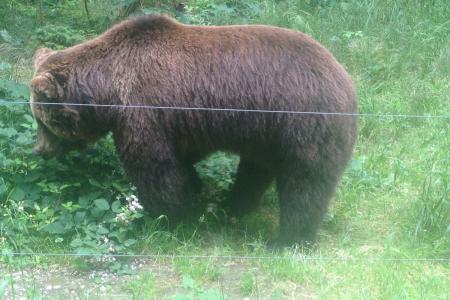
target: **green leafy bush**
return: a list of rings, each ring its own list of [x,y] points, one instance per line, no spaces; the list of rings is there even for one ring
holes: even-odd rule
[[[197,164],[196,169],[203,183],[204,183],[203,196],[210,201],[219,202],[225,200],[226,194],[234,181],[239,160],[239,157],[235,155],[231,155],[223,152],[219,152],[212,155],[207,159]]]
[[[59,25],[47,25],[42,27],[35,30],[34,38],[35,38],[37,44],[53,49],[62,49],[79,43],[85,40],[85,37],[82,31],[72,29],[68,27]]]
[[[27,86],[26,85],[15,82],[16,81],[1,79],[0,77],[0,98],[13,99],[28,99],[29,97],[29,91]],[[0,67],[1,69],[1,65],[0,63]]]
[[[135,236],[139,230],[139,220],[144,217],[134,197],[130,198],[124,196],[134,193],[124,177],[120,164],[114,152],[114,147],[110,136],[83,153],[71,153],[61,160],[52,159],[45,161],[31,152],[35,140],[36,124],[27,106],[18,105],[0,106],[0,191],[0,250],[5,252],[24,251],[35,251],[36,240],[49,239],[48,244],[65,248],[70,252],[106,254],[127,253],[136,240]],[[21,85],[10,84],[1,90],[5,95],[23,97],[20,93]],[[107,266],[118,269],[123,265],[114,260]],[[87,174],[83,171],[88,169],[92,170]]]

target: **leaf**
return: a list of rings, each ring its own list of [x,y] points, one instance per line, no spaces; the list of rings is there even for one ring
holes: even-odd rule
[[[111,232],[108,236],[111,238],[115,238],[121,243],[125,240],[127,233],[128,232],[120,232],[116,230],[116,231]]]
[[[99,226],[97,230],[97,234],[102,235],[108,234],[109,232],[110,231],[106,228],[102,226]]]
[[[88,178],[90,179],[88,180],[91,185],[96,187],[104,189],[103,188],[105,187],[96,180],[92,178]]]
[[[115,223],[116,214],[111,211],[106,211],[102,217],[102,219],[98,221],[102,222],[107,223],[113,223],[111,222]]]
[[[25,192],[22,188],[18,187],[14,187],[14,188],[10,196],[10,199],[17,202],[18,201],[22,201],[25,197],[26,193]]]
[[[97,219],[102,217],[105,213],[105,210],[99,209],[99,208],[95,206],[95,207],[90,210],[90,214],[91,213],[93,217]]]
[[[119,191],[123,193],[127,191],[127,186],[123,186],[116,182],[114,182],[110,184],[112,185],[112,186]]]
[[[75,224],[82,224],[86,217],[86,212],[82,211],[78,211],[75,213],[74,220]]]
[[[29,136],[21,134],[16,138],[16,142],[17,144],[22,146],[25,145],[30,145],[34,143],[34,139],[33,141]]]
[[[60,222],[61,221],[56,221],[56,222],[49,224],[42,228],[42,230],[51,234],[61,234],[66,232],[65,225]]]
[[[91,202],[98,197],[101,193],[102,192],[93,192],[95,193],[86,194],[88,195],[80,196],[78,199],[78,204],[79,204],[81,208],[87,208],[89,207]]]
[[[134,215],[134,219],[138,219],[143,217],[143,214],[138,212],[135,212]]]
[[[28,114],[26,114],[22,116],[26,119],[27,122],[31,124],[32,123],[34,123],[34,117],[33,119],[32,115]]]
[[[31,172],[26,175],[23,180],[25,183],[29,183],[34,182],[40,178],[43,177],[44,174],[43,173],[35,172]]]
[[[80,196],[78,200],[78,203],[81,208],[88,208],[89,204],[92,199],[90,197],[86,196]]]
[[[138,241],[134,239],[129,239],[124,242],[124,243],[126,247],[128,247],[136,243]]]
[[[113,202],[111,206],[111,210],[115,213],[120,213],[122,211],[121,206],[121,204],[119,200],[117,200]]]
[[[83,241],[81,239],[77,238],[73,240],[72,241],[70,244],[70,246],[74,248],[78,248],[82,246],[83,245]]]
[[[109,203],[104,199],[96,199],[94,202],[95,206],[100,210],[105,211],[110,209]]]
[[[11,138],[17,135],[19,133],[14,128],[8,127],[10,128],[0,128],[0,136],[3,136],[7,138]]]
[[[8,80],[0,80],[0,90],[2,90],[6,91],[7,95],[15,99],[25,99],[29,98],[29,90],[27,85],[21,84],[14,81]]]

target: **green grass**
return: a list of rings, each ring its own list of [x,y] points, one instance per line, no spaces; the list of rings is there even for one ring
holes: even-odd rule
[[[150,299],[155,297],[155,284],[156,280],[151,272],[143,272],[139,277],[138,279],[131,282],[127,284],[127,288],[131,291],[133,300],[134,299]]]
[[[292,249],[281,255],[285,258],[264,260],[169,258],[144,260],[136,273],[120,277],[120,282],[105,283],[109,293],[125,294],[136,299],[165,297],[177,299],[234,299],[246,297],[253,299],[290,299],[314,297],[325,299],[448,299],[450,273],[449,262],[429,261],[384,261],[378,259],[450,258],[450,121],[446,119],[425,119],[382,117],[360,117],[358,140],[353,160],[344,177],[322,228],[317,248],[303,255],[310,257],[335,257],[335,260],[302,260],[298,250]],[[188,0],[187,13],[179,17],[192,23],[215,24],[260,23],[277,25],[307,32],[331,50],[350,72],[358,87],[360,112],[450,116],[450,7],[445,0],[428,1],[387,0],[309,1],[232,1]],[[117,195],[127,195],[132,192],[123,177],[109,139],[84,154],[72,154],[65,163],[43,162],[30,154],[34,131],[27,108],[0,107],[0,251],[67,252],[78,250],[72,243],[75,238],[87,243],[101,241],[104,235],[95,233],[91,241],[83,232],[87,225],[81,225],[61,234],[44,231],[44,225],[54,218],[70,218],[82,209],[61,205],[70,201],[77,205],[80,196],[88,196],[92,193],[113,203]],[[170,232],[164,231],[164,219],[157,221],[137,216],[129,227],[117,227],[114,232],[125,232],[125,238],[114,240],[118,247],[131,239],[137,241],[124,252],[187,255],[231,255],[270,256],[263,244],[276,230],[276,197],[272,191],[267,193],[264,208],[235,224],[225,224],[206,214],[201,220],[193,220]],[[34,30],[37,9],[16,4],[0,13],[0,29],[5,28],[13,39],[0,38],[0,98],[23,98],[27,94],[25,86],[32,74],[30,58],[34,46],[55,42],[50,29],[36,40]],[[80,274],[67,276],[62,285],[80,280],[90,283],[95,293],[77,292],[81,298],[103,298],[100,285],[88,278],[93,266],[108,270],[112,265],[87,262],[83,259],[34,257],[22,258],[1,257],[0,262],[0,297],[13,286],[25,286],[27,299],[42,295],[63,298],[64,293],[42,291],[44,274],[33,281],[20,281],[38,267],[51,269],[56,265],[63,270],[76,270]],[[104,29],[110,21],[104,16],[112,6],[104,1],[93,1],[91,14],[98,17],[98,22],[88,27],[76,1],[65,1],[46,16],[46,26],[67,26],[66,35],[92,36]],[[210,201],[222,196],[233,175],[233,158],[218,154],[197,169],[209,186],[203,197]],[[127,273],[127,261],[112,264],[116,271]],[[62,48],[73,41],[64,36],[56,38]],[[86,220],[95,225],[100,220],[92,215]],[[12,276],[22,270],[21,276]],[[39,203],[40,211],[33,206]]]

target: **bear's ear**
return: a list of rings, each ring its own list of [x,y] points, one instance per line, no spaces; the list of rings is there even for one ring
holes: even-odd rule
[[[30,87],[32,91],[36,96],[36,100],[53,100],[62,99],[64,95],[64,90],[52,74],[47,72],[34,77],[30,83]]]
[[[34,68],[37,69],[40,64],[51,55],[57,52],[47,48],[41,48],[37,50],[36,50],[34,54],[32,59]]]

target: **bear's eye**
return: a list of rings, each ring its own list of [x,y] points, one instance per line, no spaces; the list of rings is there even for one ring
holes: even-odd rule
[[[78,126],[76,121],[70,118],[65,117],[61,115],[61,116],[57,117],[53,117],[53,118],[49,120],[48,127],[54,132],[62,138],[69,138],[71,139],[77,136],[78,130]]]
[[[49,125],[51,126],[49,127],[55,128],[59,128],[64,127],[63,123],[58,120],[50,120]]]

